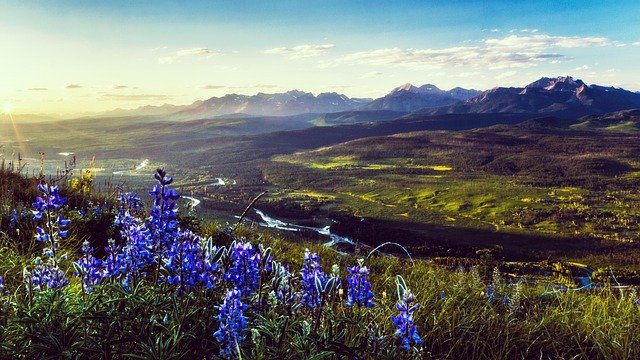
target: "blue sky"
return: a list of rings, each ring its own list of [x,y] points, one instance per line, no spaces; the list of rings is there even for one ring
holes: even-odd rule
[[[314,92],[333,91],[361,97],[376,97],[403,83],[431,83],[445,89],[457,86],[480,89],[502,86],[522,86],[542,76],[573,75],[587,82],[640,90],[640,26],[640,1],[330,1],[295,1],[4,1],[0,6],[0,78],[0,102],[11,105],[18,112],[42,112],[63,113],[106,110],[118,107],[129,108],[147,104],[184,103],[232,92],[248,94],[296,89]]]

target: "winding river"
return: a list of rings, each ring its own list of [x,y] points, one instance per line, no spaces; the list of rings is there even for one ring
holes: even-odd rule
[[[266,214],[262,210],[255,209],[256,214],[263,220],[259,224],[260,226],[282,230],[287,231],[312,231],[328,237],[329,241],[325,242],[324,245],[330,247],[344,243],[352,245],[355,244],[354,241],[348,238],[332,233],[329,225],[322,228],[305,226],[288,223],[272,217]]]

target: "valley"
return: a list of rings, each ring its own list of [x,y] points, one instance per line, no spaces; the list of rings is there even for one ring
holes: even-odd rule
[[[129,188],[146,193],[146,176],[158,167],[170,168],[179,180],[176,184],[180,192],[198,202],[197,214],[231,222],[258,193],[269,191],[256,207],[273,217],[302,226],[320,229],[330,225],[332,232],[370,248],[391,241],[404,245],[415,256],[475,257],[478,250],[489,249],[494,256],[508,260],[576,259],[618,256],[621,266],[639,267],[627,258],[635,253],[640,230],[640,172],[638,126],[640,115],[636,109],[585,117],[541,116],[538,112],[451,114],[435,115],[399,112],[397,107],[375,110],[366,109],[324,114],[312,113],[284,116],[265,116],[240,114],[192,120],[172,120],[158,116],[133,116],[60,120],[43,127],[38,123],[20,123],[20,136],[4,143],[5,160],[20,151],[25,173],[37,173],[39,166],[38,152],[44,152],[45,173],[54,174],[76,158],[75,172],[86,170],[95,156],[94,171],[99,189]],[[408,98],[436,90],[426,85],[420,88],[407,85],[393,90],[388,98],[371,104],[388,104],[394,98],[404,104]],[[582,82],[559,78],[558,85],[585,87]],[[257,212],[250,212],[248,219],[258,222],[263,220]],[[318,239],[314,231],[301,231],[302,236]],[[468,101],[474,102],[495,92],[491,90]],[[2,134],[18,134],[5,124]],[[442,99],[452,95],[438,93]]]

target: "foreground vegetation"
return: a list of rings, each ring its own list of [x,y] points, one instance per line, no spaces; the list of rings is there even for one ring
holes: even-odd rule
[[[634,359],[640,357],[640,306],[636,289],[614,290],[606,282],[591,290],[572,290],[553,279],[535,282],[515,280],[501,273],[499,264],[485,254],[478,261],[444,266],[432,261],[361,254],[344,255],[318,244],[284,241],[253,229],[219,227],[178,213],[175,203],[179,196],[171,187],[172,180],[161,170],[156,171],[156,183],[151,192],[153,203],[148,213],[141,208],[139,199],[131,194],[102,197],[92,194],[91,173],[74,180],[62,179],[50,184],[2,170],[0,186],[3,190],[0,261],[0,358],[72,359],[97,358],[147,359],[218,358],[271,359],[433,359],[456,358],[493,359],[532,358]]]

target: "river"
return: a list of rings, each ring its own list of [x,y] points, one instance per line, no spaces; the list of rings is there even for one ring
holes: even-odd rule
[[[332,247],[341,244],[346,244],[355,245],[354,241],[349,238],[332,233],[329,226],[321,227],[323,228],[305,226],[288,223],[272,217],[266,214],[262,210],[255,209],[256,214],[263,220],[259,224],[260,226],[282,230],[287,231],[312,231],[327,237],[330,239],[323,244],[328,247]]]

